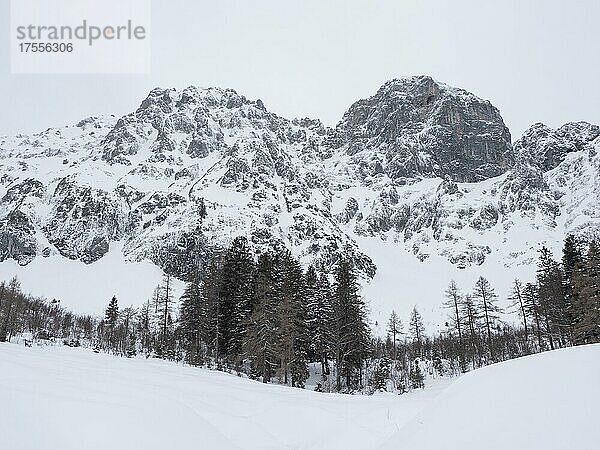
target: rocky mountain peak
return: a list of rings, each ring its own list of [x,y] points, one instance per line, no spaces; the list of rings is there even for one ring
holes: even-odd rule
[[[103,141],[103,159],[111,164],[116,163],[130,165],[132,156],[137,155],[140,149],[146,148],[162,160],[173,160],[177,154],[186,154],[195,158],[205,158],[209,153],[231,147],[234,142],[226,142],[226,135],[250,128],[257,130],[256,135],[263,134],[261,130],[266,130],[275,134],[282,133],[282,127],[289,122],[268,111],[261,100],[251,101],[231,89],[213,88],[199,88],[191,86],[182,90],[157,88],[153,89],[141,103],[137,110],[120,118]]]
[[[447,176],[456,181],[476,181],[496,176],[506,172],[514,163],[510,134],[497,110],[491,103],[463,90],[439,83],[426,75],[392,80],[384,84],[374,96],[354,103],[345,115],[337,128],[339,146],[356,159],[373,162],[373,167],[380,167],[392,179],[415,177]]]
[[[536,123],[524,132],[523,136],[514,143],[514,149],[519,158],[527,160],[539,166],[541,170],[545,172],[556,168],[565,158],[568,153],[592,149],[595,141],[600,135],[600,127],[586,122],[570,122],[556,129],[551,128],[542,123]]]
[[[200,252],[204,259],[239,235],[246,236],[257,253],[271,246],[285,246],[305,262],[331,269],[341,248],[352,256],[358,269],[366,276],[374,276],[376,255],[361,245],[365,242],[384,242],[399,246],[422,261],[437,255],[459,268],[481,264],[495,252],[511,264],[521,264],[531,253],[502,244],[525,227],[547,227],[548,236],[561,225],[572,231],[590,227],[598,221],[590,205],[597,204],[597,158],[589,156],[600,147],[599,127],[583,122],[568,123],[555,131],[540,123],[533,126],[513,145],[518,157],[514,157],[509,134],[497,109],[488,101],[425,76],[390,80],[371,97],[355,102],[333,130],[310,118],[290,120],[270,112],[260,100],[250,100],[233,90],[217,88],[153,89],[134,111],[119,118],[87,118],[74,125],[30,135],[0,138],[0,260],[11,259],[27,265],[35,258],[57,255],[91,264],[111,252],[117,242],[124,261],[150,261],[182,279],[190,272],[192,252]],[[576,181],[585,175],[588,187]],[[207,216],[199,218],[201,208]]]

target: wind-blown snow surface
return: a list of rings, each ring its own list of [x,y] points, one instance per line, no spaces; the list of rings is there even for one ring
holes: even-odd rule
[[[408,448],[416,450],[487,449],[593,450],[600,440],[600,430],[594,410],[600,402],[600,345],[572,348],[519,359],[475,371],[450,384],[439,383],[434,387],[404,395],[349,396],[320,393],[258,383],[230,375],[153,360],[118,358],[85,350],[56,347],[27,348],[11,344],[0,344],[0,447],[15,450],[43,449],[47,450],[203,448],[218,449],[355,449]]]

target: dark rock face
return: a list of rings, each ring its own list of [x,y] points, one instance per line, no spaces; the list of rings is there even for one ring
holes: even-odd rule
[[[6,193],[2,199],[2,202],[5,203],[21,202],[24,198],[30,195],[41,198],[44,192],[44,188],[42,183],[37,180],[31,178],[27,178],[22,182],[14,185],[9,188]]]
[[[120,239],[123,235],[127,222],[126,203],[118,196],[85,186],[81,186],[69,178],[64,178],[58,184],[53,195],[54,207],[44,228],[49,240],[62,255],[70,259],[79,259],[87,264],[98,260],[108,252],[110,242]]]
[[[592,143],[600,134],[600,127],[586,122],[570,122],[555,130],[541,123],[537,123],[531,126],[514,144],[515,153],[521,158],[527,158],[544,172],[554,169],[563,161],[568,153],[589,149],[593,147]]]
[[[483,207],[478,213],[471,221],[471,227],[477,230],[485,230],[491,228],[496,225],[499,219],[499,214],[498,210],[494,204],[488,204]]]
[[[536,210],[540,209],[553,220],[558,213],[558,208],[551,196],[549,187],[544,179],[542,170],[537,165],[529,163],[527,160],[520,160],[515,168],[507,177],[500,189],[500,209],[503,214],[507,215],[511,213],[518,212],[528,215],[534,215]]]
[[[37,244],[34,235],[35,231],[31,222],[27,216],[18,210],[14,210],[0,221],[0,262],[9,259],[14,259],[21,265],[27,265],[36,255],[36,250]]]
[[[507,171],[514,163],[510,134],[496,108],[488,101],[484,101],[463,90],[449,87],[424,76],[389,81],[373,97],[355,102],[344,116],[337,128],[334,142],[357,160],[372,162],[372,175],[383,171],[394,180],[403,177],[427,176],[450,177],[453,181],[473,182],[499,175]]]
[[[354,197],[350,197],[347,202],[344,211],[339,215],[338,220],[343,223],[346,224],[356,216],[359,210],[359,206],[357,201]]]

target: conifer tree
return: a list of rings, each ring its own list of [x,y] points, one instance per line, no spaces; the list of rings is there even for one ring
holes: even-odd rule
[[[568,309],[564,315],[564,321],[570,321],[571,339],[578,339],[573,334],[578,333],[574,329],[579,321],[578,310],[580,303],[578,288],[575,284],[579,274],[584,270],[584,258],[582,250],[582,244],[578,238],[573,235],[568,235],[565,239],[563,247],[562,262],[562,266],[564,278],[564,293],[566,301],[564,307]]]
[[[204,198],[200,198],[200,199],[198,203],[198,227],[201,227],[204,220],[207,216],[207,209],[206,207]]]
[[[202,347],[202,320],[204,313],[202,309],[202,297],[200,288],[196,280],[188,283],[180,301],[179,325],[185,351],[185,359],[189,364],[196,365],[202,364],[203,360]]]
[[[333,342],[334,315],[332,301],[332,289],[326,274],[323,273],[317,278],[316,270],[311,266],[307,272],[306,278],[308,303],[308,320],[312,346],[317,361],[319,361],[321,366],[321,374],[324,381],[330,373],[329,364],[329,360],[332,354]]]
[[[571,309],[567,304],[567,296],[565,291],[564,278],[561,266],[553,259],[549,250],[544,246],[540,252],[540,256],[537,273],[537,288],[540,310],[543,320],[545,331],[549,341],[551,349],[555,349],[555,344],[565,345],[565,340],[571,330],[571,326],[573,321],[570,314]]]
[[[219,293],[220,300],[219,315],[219,353],[226,356],[228,362],[238,367],[241,363],[242,345],[247,321],[252,311],[252,286],[254,267],[254,263],[247,240],[241,236],[234,239],[231,245],[223,255]]]
[[[117,324],[119,312],[118,302],[116,296],[113,296],[105,312],[105,322],[106,326],[110,329],[114,329]]]
[[[141,347],[147,358],[152,353],[153,349],[153,338],[152,340],[153,333],[151,329],[152,322],[152,318],[150,301],[146,301],[141,307],[139,311],[139,317],[137,325],[140,338],[140,343]]]
[[[318,352],[315,341],[316,329],[317,322],[316,321],[316,306],[318,291],[318,275],[314,266],[310,265],[307,269],[304,276],[304,294],[307,300],[307,315],[308,331],[310,340],[309,347],[309,360],[314,361],[318,360]]]
[[[392,365],[387,357],[383,357],[376,362],[370,379],[369,383],[372,387],[374,391],[387,391],[387,383],[392,373]]]
[[[488,348],[489,350],[491,359],[494,360],[495,356],[492,341],[492,335],[491,331],[493,324],[497,322],[498,318],[498,314],[502,310],[496,305],[497,297],[488,280],[484,277],[480,276],[476,283],[472,298],[478,305],[483,314],[484,323],[486,331]]]
[[[539,303],[539,298],[537,290],[537,285],[533,283],[527,283],[523,289],[523,301],[526,314],[531,318],[536,334],[539,349],[544,350],[544,343],[542,339],[542,334],[541,315]]]
[[[255,307],[248,321],[248,328],[244,342],[245,356],[251,360],[251,369],[254,376],[261,377],[264,383],[269,382],[276,372],[279,362],[277,351],[278,326],[277,313],[278,289],[275,270],[274,256],[267,252],[259,256],[254,282],[253,291]]]
[[[132,357],[136,355],[137,351],[137,339],[135,322],[137,318],[137,313],[136,309],[130,306],[123,309],[119,315],[121,319],[119,327],[118,337],[121,355],[122,354],[128,357]]]
[[[562,265],[566,282],[568,286],[575,272],[579,269],[583,262],[583,257],[581,249],[581,244],[577,238],[570,233],[565,239],[563,247]]]
[[[459,289],[454,280],[452,280],[449,285],[445,293],[446,297],[446,302],[442,305],[446,308],[452,311],[452,315],[451,315],[453,322],[458,334],[459,341],[462,341],[462,331],[460,313],[460,307],[462,300],[462,296]]]
[[[423,389],[425,385],[424,384],[425,377],[419,365],[419,361],[415,360],[410,370],[409,376],[412,388],[417,389],[419,388]]]
[[[280,353],[284,381],[287,385],[290,380],[292,386],[302,387],[308,376],[308,335],[307,306],[304,288],[304,275],[298,261],[294,259],[288,251],[283,251],[277,256],[281,269],[281,278],[280,299],[277,306]],[[288,375],[292,377],[288,381]]]
[[[392,310],[388,323],[387,328],[387,332],[392,344],[392,357],[395,362],[397,359],[397,340],[402,333],[403,325],[399,317],[396,312]]]
[[[201,322],[200,327],[202,340],[206,346],[207,352],[214,360],[218,368],[221,368],[220,350],[221,352],[222,332],[221,318],[222,312],[222,299],[220,295],[221,291],[222,273],[222,262],[220,256],[216,256],[211,259],[208,265],[205,275],[200,285],[201,295]]]
[[[576,302],[574,306],[574,333],[576,343],[580,344],[600,342],[600,250],[597,244],[592,241],[589,245],[584,261],[574,276],[574,289],[576,292]]]
[[[154,309],[155,309],[153,320],[156,330],[156,335],[154,341],[156,354],[161,357],[173,358],[175,349],[173,338],[173,320],[172,316],[174,300],[173,302],[172,280],[170,275],[165,274],[163,278],[163,283],[155,288],[153,296]]]
[[[20,298],[20,283],[15,276],[8,282],[8,284],[4,286],[1,293],[4,298],[3,305],[4,303],[4,318],[0,317],[0,342],[10,341],[13,333],[15,318],[18,311],[18,305]]]
[[[421,354],[422,339],[425,332],[425,329],[422,317],[415,305],[410,315],[409,326],[409,332],[411,337],[416,345],[417,349],[417,354]]]
[[[6,341],[6,333],[5,322],[4,311],[3,307],[6,302],[6,297],[8,296],[8,292],[6,284],[3,280],[0,284],[0,342]]]
[[[465,295],[462,305],[463,308],[462,313],[462,321],[466,324],[468,332],[468,337],[471,349],[473,367],[475,367],[475,355],[480,366],[482,362],[482,356],[479,333],[481,318],[482,314],[478,307],[478,306],[470,295]]]
[[[115,346],[115,332],[119,315],[119,311],[118,302],[116,296],[113,296],[107,307],[105,311],[104,323],[105,337],[105,345],[113,350]]]
[[[463,343],[463,337],[465,332],[464,325],[462,321],[462,310],[463,296],[455,281],[451,280],[445,292],[446,301],[443,303],[443,307],[450,311],[450,321],[449,325],[451,330],[455,331],[458,337],[459,364],[462,372],[466,371],[465,349]]]
[[[363,301],[359,294],[357,279],[350,260],[342,257],[335,270],[334,299],[334,320],[335,320],[333,341],[336,370],[336,387],[339,392],[342,388],[342,377],[344,377],[346,388],[351,390],[355,385],[352,380],[358,375],[358,385],[361,381],[361,368],[368,346],[369,335],[366,320],[366,309]]]
[[[525,302],[523,296],[523,285],[521,281],[516,278],[513,282],[512,292],[508,300],[511,300],[511,307],[517,309],[522,321],[525,335],[525,340],[527,343],[528,339],[529,329],[527,319],[528,314],[527,314],[525,306]]]

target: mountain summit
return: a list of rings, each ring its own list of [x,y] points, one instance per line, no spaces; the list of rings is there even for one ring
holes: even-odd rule
[[[599,127],[579,121],[554,130],[536,124],[514,145],[500,114],[490,102],[423,76],[388,81],[370,98],[354,102],[335,128],[326,128],[316,119],[289,120],[268,111],[261,100],[252,101],[228,88],[153,89],[136,110],[118,119],[91,117],[73,125],[34,134],[0,137],[0,261],[13,259],[23,266],[38,258],[58,256],[91,264],[113,251],[123,261],[150,261],[180,279],[187,279],[197,261],[203,262],[238,235],[246,236],[256,251],[275,246],[286,246],[305,263],[331,268],[340,249],[351,255],[361,273],[369,278],[385,265],[397,266],[401,254],[418,264],[433,257],[459,268],[476,267],[492,260],[490,268],[516,267],[532,261],[540,241],[561,241],[566,232],[595,233],[600,222],[596,207],[600,202]],[[393,249],[391,256],[382,257],[382,249]]]
[[[508,170],[514,163],[510,134],[496,108],[488,101],[483,100],[468,92],[435,81],[426,75],[388,81],[373,97],[355,102],[344,115],[336,130],[340,136],[340,143],[349,155],[358,155],[368,162],[374,172],[382,171],[392,179],[420,176],[449,178],[461,182],[473,182],[500,175]]]

